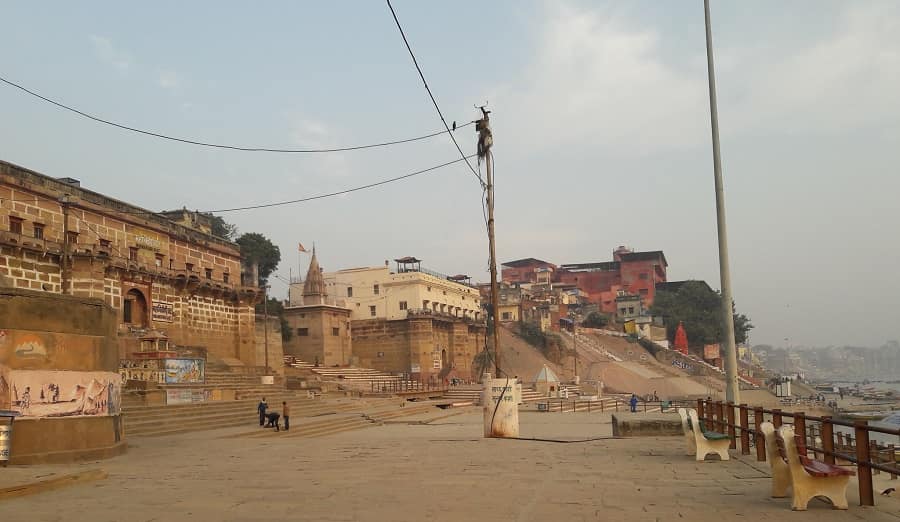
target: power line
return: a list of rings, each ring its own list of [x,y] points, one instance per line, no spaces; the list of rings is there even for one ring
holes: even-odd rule
[[[390,0],[386,0],[388,6],[399,31],[427,92],[446,130],[457,149],[469,168],[479,181],[484,188],[485,182],[472,166],[467,157],[456,140],[451,131],[428,84],[413,52],[401,25],[391,4]]]
[[[473,154],[459,159],[453,160],[421,170],[371,183],[338,191],[284,201],[230,208],[199,211],[195,211],[204,214],[214,214],[273,207],[294,204],[332,197],[376,187],[410,178],[437,170],[441,168],[468,160],[477,154]],[[26,199],[0,199],[0,203],[7,202],[14,202],[29,203],[37,199],[42,199],[48,201],[57,201],[45,196],[34,195]],[[145,215],[160,215],[160,212],[141,210],[130,211],[109,209],[110,211],[120,214]]]
[[[203,211],[205,213],[219,213],[248,210],[273,207],[299,203],[350,193],[391,183],[423,174],[454,164],[464,161],[468,162],[469,158],[476,156],[476,154],[467,156],[431,167],[400,176],[344,190],[291,200],[250,206],[231,208]]]
[[[249,152],[294,153],[323,153],[353,151],[409,143],[434,137],[446,133],[452,133],[451,129],[445,124],[445,130],[411,138],[381,142],[363,145],[320,149],[294,149],[278,148],[248,147],[205,142],[193,139],[176,137],[137,128],[118,123],[95,116],[44,96],[10,80],[0,77],[0,81],[8,85],[60,108],[71,112],[88,119],[124,130],[172,141],[199,146]],[[471,121],[454,127],[454,131],[471,125],[475,121]]]

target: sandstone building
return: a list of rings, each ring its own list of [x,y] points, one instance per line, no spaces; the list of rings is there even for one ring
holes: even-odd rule
[[[163,331],[174,345],[204,349],[210,359],[238,359],[245,365],[262,366],[254,341],[254,304],[260,297],[255,280],[243,286],[240,246],[210,234],[209,217],[184,210],[167,213],[152,212],[82,188],[76,179],[49,177],[6,162],[0,162],[0,286],[102,300],[115,311],[121,359],[139,349],[138,337],[150,330]]]
[[[349,311],[353,360],[359,365],[389,372],[409,374],[414,379],[439,380],[454,375],[464,378],[474,377],[472,363],[475,355],[483,349],[486,329],[478,289],[466,283],[467,276],[447,276],[421,267],[421,260],[411,257],[397,259],[394,272],[388,265],[374,267],[356,268],[321,274],[326,303]],[[316,275],[311,272],[304,284],[301,298],[300,282],[291,286],[291,307],[305,305],[308,293],[305,288]],[[292,308],[290,314],[300,313]]]
[[[293,334],[290,340],[284,343],[284,353],[312,363],[327,366],[345,366],[350,364],[352,353],[350,322],[350,309],[337,305],[334,298],[327,295],[324,279],[314,249],[306,278],[302,288],[302,295],[290,306],[284,309],[284,317],[291,329]]]

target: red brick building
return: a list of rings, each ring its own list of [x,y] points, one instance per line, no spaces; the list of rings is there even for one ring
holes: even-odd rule
[[[501,280],[506,283],[512,284],[517,283],[531,283],[536,284],[544,281],[539,279],[547,276],[548,272],[551,280],[545,282],[552,282],[552,278],[557,269],[556,265],[545,261],[533,258],[526,258],[503,263],[501,266]]]
[[[502,264],[502,281],[509,283],[538,283],[540,276],[551,269],[553,283],[573,284],[588,297],[589,301],[597,304],[603,313],[616,314],[616,297],[623,293],[627,295],[637,295],[641,297],[644,309],[648,309],[652,304],[655,296],[657,283],[666,282],[667,261],[662,251],[635,252],[624,247],[619,247],[613,253],[613,261],[556,265],[534,258],[526,258]]]

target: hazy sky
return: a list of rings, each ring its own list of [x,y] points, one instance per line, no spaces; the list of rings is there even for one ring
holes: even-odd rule
[[[719,287],[702,2],[427,2],[396,0],[395,7],[427,78],[448,119],[465,122],[478,116],[473,106],[489,101],[495,136],[498,254],[500,261],[532,256],[559,263],[609,260],[616,245],[666,252],[670,280],[697,278]],[[900,336],[900,219],[896,210],[900,186],[900,1],[712,2],[734,295],[739,310],[751,316],[753,343],[877,345]],[[267,147],[329,147],[411,137],[441,128],[384,2],[216,2],[2,2],[0,11],[4,27],[0,74],[43,94],[103,117],[164,133],[217,142]],[[155,210],[182,207],[204,210],[304,197],[392,177],[455,159],[458,153],[446,137],[384,149],[328,155],[278,155],[205,149],[122,132],[76,117],[0,84],[0,158],[51,175],[79,178],[84,187]],[[378,264],[405,255],[419,256],[430,269],[487,279],[487,247],[477,182],[464,166],[456,165],[400,183],[312,203],[225,215],[243,231],[262,231],[283,249],[282,277],[298,270],[297,242],[316,243],[325,270]],[[474,151],[474,127],[456,133],[465,151]],[[286,289],[276,280],[275,292],[283,297]]]

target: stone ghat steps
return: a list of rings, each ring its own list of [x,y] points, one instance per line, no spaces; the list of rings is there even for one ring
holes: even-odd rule
[[[287,438],[309,438],[323,436],[372,427],[377,425],[360,414],[342,416],[325,420],[319,420],[312,422],[293,422],[290,431],[281,430],[277,432],[272,428],[260,428],[258,432],[247,432],[239,435],[238,438],[266,438],[270,437]]]
[[[158,436],[245,425],[253,425],[258,426],[257,401],[228,401],[224,403],[199,404],[192,407],[162,407],[166,408],[178,408],[173,411],[153,411],[130,417],[126,414],[126,433],[130,436]],[[287,398],[292,410],[291,418],[298,422],[305,418],[312,418],[341,412],[358,411],[362,408],[376,406],[383,407],[397,404],[396,400],[370,401],[364,404],[351,401],[345,402],[328,402],[320,400]],[[271,411],[282,411],[280,397],[277,403],[273,400],[269,402]]]
[[[384,410],[366,413],[366,417],[374,422],[381,423],[392,419],[419,414],[429,412],[435,410],[435,406],[430,404],[426,404],[422,405],[407,405],[403,407]]]
[[[177,419],[211,415],[233,412],[241,412],[252,415],[257,411],[258,401],[224,401],[213,403],[198,404],[196,408],[173,409],[177,406],[166,407],[162,409],[139,412],[125,410],[126,418],[132,426],[133,425],[169,419]],[[294,397],[285,397],[277,398],[279,402],[275,402],[274,396],[269,405],[269,409],[280,412],[282,405],[282,401],[287,401],[290,406],[299,412],[301,409],[319,407],[323,402],[310,399],[298,399]]]
[[[479,389],[450,389],[443,394],[443,398],[446,400],[450,400],[459,402],[470,401],[474,403],[479,403],[482,391]],[[525,403],[538,401],[546,399],[546,397],[533,390],[522,390],[522,402]]]

